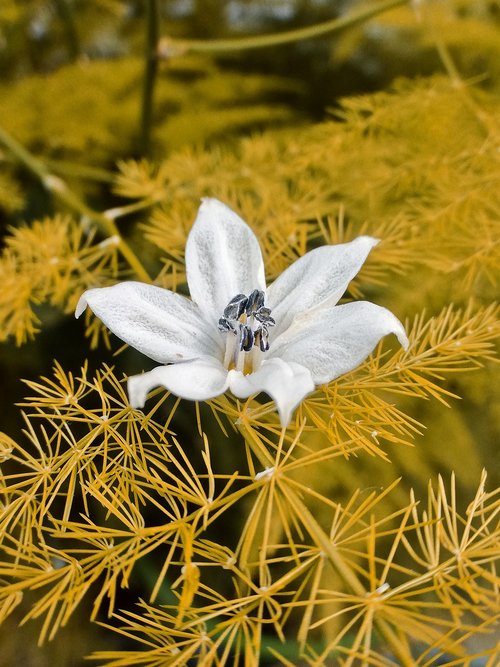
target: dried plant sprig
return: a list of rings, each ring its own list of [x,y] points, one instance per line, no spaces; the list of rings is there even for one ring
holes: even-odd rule
[[[33,155],[13,137],[1,127],[0,130],[0,144],[4,145],[16,158],[38,178],[42,184],[55,198],[59,200],[71,210],[86,219],[92,220],[107,235],[117,239],[116,246],[131,268],[140,279],[149,282],[150,278],[147,272],[131,248],[120,233],[118,228],[112,219],[104,214],[93,210],[74,192],[70,189],[67,183],[58,176],[53,175],[43,162]]]
[[[204,437],[206,473],[198,474],[170,434],[150,417],[140,422],[155,439],[150,443],[134,430],[123,440],[113,429],[113,422],[125,408],[123,390],[108,368],[96,382],[68,377],[58,368],[60,391],[52,380],[46,384],[52,401],[58,392],[63,400],[49,418],[43,383],[30,385],[40,396],[30,419],[44,417],[64,440],[80,423],[83,435],[71,445],[70,459],[54,437],[48,436],[43,447],[30,426],[32,441],[41,458],[39,482],[23,473],[5,478],[5,508],[15,507],[16,520],[8,532],[26,537],[4,539],[1,576],[16,580],[3,587],[6,614],[10,609],[10,600],[22,590],[48,586],[48,592],[34,606],[28,617],[45,616],[42,636],[52,636],[73,611],[91,584],[100,581],[101,591],[96,599],[94,615],[106,598],[112,611],[117,588],[128,584],[134,565],[153,551],[169,549],[152,594],[155,598],[167,575],[174,570],[182,589],[178,602],[189,626],[187,611],[198,606],[197,599],[217,595],[199,614],[204,624],[218,620],[212,635],[216,644],[196,644],[201,656],[214,655],[222,646],[233,656],[226,644],[240,636],[234,623],[227,620],[228,609],[257,613],[273,610],[270,619],[257,617],[260,623],[270,623],[281,637],[284,624],[303,608],[301,636],[305,648],[310,634],[320,628],[317,613],[325,604],[358,607],[360,620],[370,609],[364,595],[376,588],[386,601],[379,630],[401,657],[401,642],[390,628],[397,610],[398,619],[406,603],[397,604],[398,596],[411,601],[408,622],[403,631],[427,641],[438,641],[423,624],[418,632],[418,614],[429,614],[424,603],[414,602],[414,591],[438,594],[438,610],[451,610],[454,625],[447,621],[450,632],[466,612],[492,608],[492,575],[498,540],[497,528],[493,527],[499,505],[494,495],[484,493],[484,478],[467,519],[468,527],[481,516],[481,532],[491,541],[492,549],[465,552],[473,574],[457,567],[453,577],[449,558],[422,574],[420,560],[414,566],[397,563],[396,556],[413,544],[410,535],[422,533],[428,537],[437,517],[418,514],[413,500],[408,507],[374,522],[370,517],[385,494],[372,493],[358,505],[358,492],[344,508],[294,478],[294,471],[323,463],[335,452],[309,452],[300,429],[292,443],[283,435],[271,450],[254,426],[243,421],[240,425],[253,462],[248,475],[218,476],[209,462],[209,441]],[[241,543],[234,553],[202,537],[206,528],[257,490]],[[81,469],[79,483],[86,505],[84,522],[72,517],[74,510],[64,502],[58,510],[58,496],[67,497],[63,486],[80,458],[89,462]],[[227,577],[221,599],[208,572],[214,568],[230,573],[239,596],[229,605]],[[81,410],[86,399],[94,393],[107,397],[107,419],[96,426],[98,412]],[[311,502],[320,502],[334,514],[331,532],[325,531],[307,508]],[[371,656],[372,625],[365,624],[349,655]],[[330,561],[343,583],[336,591],[323,592],[324,565]],[[38,464],[7,439],[5,452],[25,468],[37,469]],[[459,586],[470,586],[480,602],[475,609],[449,594]],[[142,522],[143,510],[155,505],[169,520],[149,527]],[[446,492],[441,484],[438,502],[430,489],[431,508],[442,502]],[[446,511],[449,521],[460,521],[454,503]],[[377,554],[375,544],[392,539],[392,547]],[[332,651],[345,635],[336,633],[327,645]],[[457,640],[451,636],[442,650],[453,649]],[[38,547],[34,547],[31,532],[38,525]],[[109,423],[108,439],[95,436]],[[441,571],[445,576],[434,592],[433,585]],[[101,507],[99,522],[92,520],[95,508]],[[389,577],[394,580],[390,594],[384,585]],[[232,628],[231,641],[225,631],[219,634],[225,625]],[[118,392],[118,407],[109,409],[117,401],[108,392]],[[8,523],[13,517],[12,509],[2,516]],[[149,653],[134,660],[153,659]],[[344,585],[352,593],[340,594]],[[47,564],[57,562],[56,570]],[[50,546],[55,538],[59,547]]]
[[[41,325],[38,317],[32,307],[48,302],[67,312],[72,310],[79,290],[90,284],[107,284],[120,275],[117,240],[112,237],[98,242],[93,232],[88,233],[69,216],[56,216],[35,221],[32,225],[11,230],[11,234],[5,240],[6,247],[0,258],[0,269],[5,287],[0,298],[0,341],[13,336],[18,346],[34,336]]]
[[[182,659],[195,659],[197,664],[237,664],[241,649],[237,649],[243,622],[261,626],[264,633],[274,628],[279,637],[293,618],[289,612],[305,610],[300,633],[305,642],[303,656],[309,664],[319,667],[337,658],[345,665],[355,665],[359,659],[368,665],[416,664],[429,665],[441,655],[458,656],[456,665],[468,659],[463,647],[474,634],[487,632],[495,623],[496,615],[491,613],[488,597],[496,588],[494,580],[484,581],[478,587],[476,601],[445,600],[443,590],[459,589],[469,581],[447,558],[438,558],[432,571],[415,563],[397,564],[398,560],[415,533],[423,531],[431,536],[439,523],[419,513],[418,506],[413,500],[392,517],[383,517],[380,522],[372,517],[378,501],[374,496],[351,516],[351,526],[355,531],[351,537],[338,543],[332,538],[338,549],[348,553],[358,543],[360,563],[366,558],[366,569],[362,564],[359,573],[364,581],[360,594],[320,586],[325,579],[325,554],[313,546],[301,545],[295,540],[295,555],[284,556],[291,545],[276,546],[276,553],[265,557],[267,583],[256,590],[256,594],[235,599],[221,599],[209,590],[199,589],[189,612],[180,624],[174,606],[165,611],[141,602],[141,613],[127,612],[116,615],[123,625],[117,630],[145,645],[142,651],[101,652],[92,656],[107,665],[136,664],[159,664],[182,664]],[[488,523],[497,520],[497,502],[490,503],[499,494],[484,492],[484,474],[476,496],[468,512],[470,524],[482,524],[486,513]],[[347,619],[327,633],[323,651],[312,650],[307,641],[331,618]],[[458,575],[456,580],[450,577],[447,583],[435,587],[434,580],[437,572]],[[447,491],[440,480],[437,493],[441,500],[447,499]],[[465,559],[471,564],[481,560],[481,556],[469,554]],[[330,616],[324,614],[325,605],[338,607]],[[257,656],[263,646],[264,636],[258,636]],[[466,619],[470,613],[478,615],[479,624]],[[493,648],[482,651],[482,657],[496,653]],[[489,561],[492,566],[499,557],[491,552]],[[461,516],[454,510],[449,515],[459,522]],[[431,486],[429,502],[435,502],[435,492]],[[345,509],[337,505],[334,513],[340,516]],[[387,657],[387,645],[394,657]],[[303,582],[297,589],[297,577]],[[378,633],[386,640],[381,643]],[[419,660],[415,662],[420,645]]]

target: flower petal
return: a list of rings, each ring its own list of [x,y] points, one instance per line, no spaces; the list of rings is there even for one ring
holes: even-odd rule
[[[229,301],[240,292],[248,296],[254,289],[265,290],[265,279],[262,255],[258,242],[253,232],[240,217],[225,205],[216,199],[207,198],[202,200],[198,214],[187,241],[185,255],[187,278],[191,296],[205,315],[208,321],[213,322],[215,327]]]
[[[263,361],[257,372],[247,375],[235,370],[229,371],[229,387],[233,394],[240,398],[246,398],[253,394],[264,392],[271,396],[276,403],[282,426],[288,426],[293,411],[306,395],[314,390],[314,383],[308,369],[298,363],[292,362],[286,362],[278,358]]]
[[[222,340],[217,339],[217,330],[210,331],[206,325],[196,304],[184,297],[159,287],[132,281],[117,284],[111,287],[91,289],[84,292],[78,303],[75,314],[78,318],[88,305],[97,317],[119,338],[149,357],[160,363],[167,363],[185,361],[207,355],[220,356],[222,352]]]
[[[297,317],[287,331],[274,342],[270,354],[289,362],[298,361],[309,369],[315,384],[323,384],[357,367],[372,351],[383,336],[394,333],[403,347],[407,349],[408,341],[403,325],[389,310],[368,302],[361,301],[346,304],[327,309],[320,308],[312,314]]]
[[[150,371],[140,375],[131,376],[128,380],[128,390],[130,405],[135,408],[143,408],[148,394],[153,388],[160,386],[164,387],[175,395],[188,400],[204,401],[217,396],[225,392],[228,384],[228,374],[220,362],[209,357],[165,366],[157,367]]]
[[[276,321],[276,327],[272,333],[274,339],[287,328],[296,314],[320,305],[335,305],[345,291],[349,283],[359,271],[370,251],[379,241],[369,236],[361,236],[348,243],[319,247],[307,253],[292,264],[268,287],[266,305],[271,309],[273,317]]]

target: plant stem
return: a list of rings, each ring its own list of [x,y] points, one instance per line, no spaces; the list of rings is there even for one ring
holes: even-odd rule
[[[67,0],[54,0],[55,6],[61,20],[64,24],[66,29],[66,37],[68,49],[68,53],[71,60],[76,60],[80,54],[80,44],[72,9],[69,5]]]
[[[283,490],[290,504],[301,518],[304,525],[317,544],[322,550],[327,558],[345,582],[347,582],[355,594],[361,596],[365,596],[365,590],[355,573],[345,562],[338,549],[316,520],[313,515],[295,492],[288,486]]]
[[[212,53],[234,51],[268,47],[314,38],[325,34],[338,32],[364,22],[377,15],[399,6],[409,4],[409,0],[384,0],[374,5],[366,6],[345,16],[308,27],[267,35],[261,35],[239,38],[215,40],[180,40],[169,38],[165,39],[162,54],[167,57],[173,54],[191,52],[208,52]]]
[[[472,112],[478,122],[488,135],[496,136],[498,133],[498,126],[493,117],[490,118],[475,102],[473,98],[468,92],[466,85],[462,80],[453,58],[447,46],[437,28],[429,21],[427,22],[430,27],[430,32],[434,41],[436,49],[443,66],[451,80],[453,88],[458,91],[462,98],[466,107]]]
[[[355,570],[346,563],[339,550],[298,495],[288,485],[281,487],[290,505],[301,518],[303,524],[339,575],[350,587],[354,594],[362,598],[366,597],[367,592],[356,574]],[[408,661],[404,646],[399,638],[385,619],[379,615],[375,615],[373,621],[381,634],[401,659],[403,667],[411,667],[412,663]]]
[[[33,155],[2,128],[0,126],[0,143],[10,150],[13,155],[39,179],[47,190],[74,212],[91,220],[105,233],[117,239],[117,248],[139,279],[145,282],[151,282],[150,277],[135,254],[122,237],[118,228],[112,218],[92,209],[75,193],[71,191],[64,180],[50,172],[46,165]]]
[[[147,156],[150,152],[154,93],[158,67],[158,46],[160,35],[160,6],[158,0],[146,0],[146,36],[144,82],[140,126],[140,145],[142,154]]]

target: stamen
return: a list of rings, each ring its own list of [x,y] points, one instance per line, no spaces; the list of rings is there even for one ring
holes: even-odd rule
[[[236,334],[236,331],[234,325],[226,318],[220,318],[218,324],[218,328],[220,331],[227,332],[231,331]]]
[[[260,365],[260,354],[269,350],[269,328],[275,325],[275,321],[271,316],[271,310],[264,305],[265,296],[263,291],[254,289],[247,298],[244,294],[238,294],[230,300],[218,322],[218,329],[225,334],[234,334],[227,339],[224,363],[226,368],[234,368],[245,373],[250,373]]]
[[[264,326],[260,326],[262,327],[257,328],[254,334],[255,345],[258,345],[261,351],[265,352],[269,350],[269,332]]]
[[[239,294],[233,297],[224,310],[224,318],[231,320],[238,320],[245,311],[247,307],[248,299],[244,294]]]
[[[270,316],[271,310],[265,307],[261,307],[259,310],[253,313],[254,316],[259,322],[267,324],[269,326],[275,326],[275,320]]]
[[[247,352],[251,350],[254,344],[254,334],[250,327],[242,324],[240,327],[240,350]]]
[[[264,292],[260,290],[253,290],[247,300],[247,304],[246,309],[247,315],[254,315],[256,311],[257,311],[264,306]]]

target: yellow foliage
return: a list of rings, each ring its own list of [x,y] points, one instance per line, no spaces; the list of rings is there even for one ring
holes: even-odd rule
[[[15,84],[0,86],[1,105],[0,124],[22,143],[55,158],[106,164],[133,149],[136,141],[143,66],[141,59],[128,57],[113,60],[85,61],[65,66],[50,76],[33,76],[24,78]],[[160,155],[187,143],[227,136],[239,130],[267,124],[274,121],[289,122],[297,117],[288,107],[273,101],[271,95],[279,91],[293,93],[297,85],[279,77],[223,73],[208,60],[192,57],[174,60],[164,67],[157,84],[155,126],[155,154]]]
[[[118,276],[116,243],[98,242],[93,244],[93,232],[88,233],[68,216],[59,216],[35,222],[31,225],[12,231],[12,235],[6,239],[6,248],[0,260],[0,271],[4,287],[0,299],[0,341],[12,336],[20,344],[33,337],[39,327],[39,320],[32,307],[46,301],[61,308],[66,312],[73,312],[80,294],[90,282],[103,285],[108,284],[112,278]]]
[[[0,208],[10,213],[22,208],[23,204],[23,200],[20,188],[17,182],[8,171],[0,171]]]
[[[34,602],[22,618],[41,620],[40,641],[53,638],[89,595],[92,601],[91,620],[107,618],[106,627],[136,641],[138,649],[98,651],[92,656],[107,665],[255,665],[269,653],[285,665],[430,665],[439,658],[464,666],[480,655],[496,665],[499,648],[486,639],[498,620],[500,580],[495,569],[500,548],[498,481],[493,468],[488,490],[485,471],[498,423],[498,403],[484,401],[485,379],[492,370],[499,327],[498,308],[493,302],[499,279],[500,170],[497,121],[500,104],[494,94],[436,79],[399,82],[393,90],[345,100],[335,120],[302,129],[271,131],[213,148],[185,148],[158,162],[121,160],[113,179],[114,194],[128,202],[96,212],[74,195],[68,185],[13,146],[44,183],[64,211],[10,231],[0,261],[0,334],[22,344],[44,324],[40,303],[50,303],[69,315],[83,289],[112,283],[139,270],[159,285],[185,290],[184,245],[201,196],[215,196],[237,209],[257,232],[271,279],[313,246],[349,240],[365,232],[382,239],[345,297],[368,295],[406,319],[411,346],[405,352],[387,340],[356,370],[320,387],[301,404],[289,429],[282,429],[272,403],[253,397],[241,402],[226,394],[203,405],[187,403],[156,389],[143,411],[130,408],[124,385],[125,362],[72,374],[56,363],[53,376],[26,380],[29,395],[23,403],[25,430],[21,437],[0,436],[0,614],[5,618],[21,605],[20,594],[31,592]],[[103,125],[60,139],[66,150],[83,151],[94,141],[108,155],[117,139],[110,130],[116,109],[104,110]],[[150,576],[138,608],[119,611],[118,593],[136,582],[140,571]],[[92,344],[100,343],[101,324],[86,316]],[[31,143],[26,118],[19,117],[19,136]],[[28,101],[40,82],[27,81],[22,89]],[[204,96],[222,101],[225,91],[208,87]],[[108,71],[102,80],[111,81],[120,67],[107,62]],[[68,68],[50,91],[69,85]],[[124,65],[122,71],[113,91],[125,91]],[[457,407],[457,395],[472,398],[467,407]],[[477,652],[470,647],[482,635],[487,637]],[[492,428],[475,430],[480,418]],[[79,92],[70,103],[77,114]],[[451,404],[453,417],[441,418]]]

